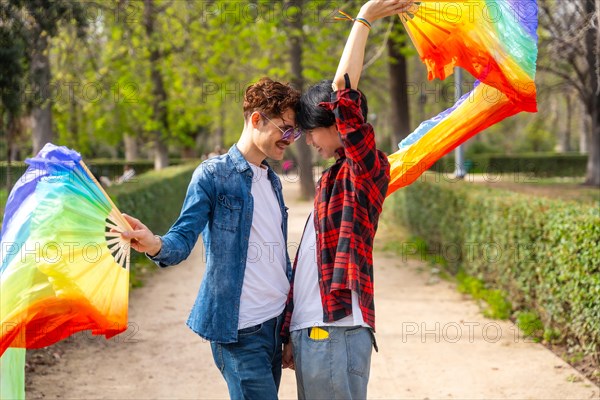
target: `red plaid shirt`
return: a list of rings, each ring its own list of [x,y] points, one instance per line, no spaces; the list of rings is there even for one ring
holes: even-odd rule
[[[364,121],[360,107],[361,97],[360,92],[348,88],[332,93],[332,102],[319,104],[334,112],[343,147],[337,150],[339,157],[335,164],[324,172],[317,186],[314,221],[317,238],[317,260],[319,268],[319,281],[323,311],[323,322],[331,322],[339,320],[352,313],[351,290],[357,291],[364,321],[374,329],[375,325],[373,275],[373,242],[390,178],[390,167],[386,155],[377,149],[373,127]],[[293,268],[292,282],[286,307],[282,336],[288,338],[293,308],[293,286],[298,256],[296,256]]]

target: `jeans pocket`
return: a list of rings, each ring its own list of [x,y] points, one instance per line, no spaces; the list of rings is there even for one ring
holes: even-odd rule
[[[263,324],[259,324],[257,325],[245,328],[238,330],[238,336],[247,336],[255,334],[259,332],[262,328]]]
[[[215,364],[222,373],[224,369],[224,365],[223,352],[221,344],[213,342],[210,343]]]
[[[345,331],[346,346],[348,367],[348,372],[363,377],[368,377],[370,372],[370,365],[372,349],[372,340],[371,335],[368,329],[363,327],[357,328]]]

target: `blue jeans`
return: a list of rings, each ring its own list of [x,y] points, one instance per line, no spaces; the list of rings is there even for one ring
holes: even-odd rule
[[[282,346],[280,334],[282,322],[282,315],[255,326],[245,328],[238,331],[238,342],[226,344],[211,342],[211,347],[215,363],[221,372],[227,383],[231,400],[240,399],[277,399],[282,372]]]
[[[375,340],[371,330],[360,326],[348,327],[336,327],[330,326],[325,328],[329,333],[329,338],[320,340],[316,340],[309,337],[310,328],[295,331],[291,331],[298,395],[298,399],[366,399],[372,349]]]

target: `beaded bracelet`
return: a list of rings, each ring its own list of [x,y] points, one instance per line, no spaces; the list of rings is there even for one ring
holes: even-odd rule
[[[349,15],[341,10],[338,10],[339,13],[343,15],[343,17],[334,17],[335,20],[347,20],[360,23],[367,27],[369,29],[371,29],[371,25],[366,19],[361,17],[353,18]]]

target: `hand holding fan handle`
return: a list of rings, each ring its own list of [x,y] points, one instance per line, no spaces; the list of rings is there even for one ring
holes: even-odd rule
[[[127,240],[131,240],[131,247],[139,252],[145,253],[151,256],[156,256],[160,251],[162,247],[162,241],[160,236],[156,235],[139,220],[126,214],[121,214],[128,222],[132,228],[130,231],[125,231],[121,233],[123,238]]]
[[[139,252],[146,253],[151,256],[157,255],[160,251],[162,247],[162,241],[160,236],[153,234],[141,221],[126,214],[122,214],[118,209],[110,197],[84,163],[80,160],[80,164],[92,180],[98,187],[109,201],[112,207],[110,215],[117,224],[119,226],[111,230],[119,232],[124,240],[130,241],[130,247]]]
[[[106,192],[102,186],[91,172],[87,167],[83,161],[80,161],[80,165],[86,172],[90,178],[99,188],[110,203],[112,207],[111,213],[110,214],[121,228],[124,229],[126,228],[130,230],[132,229],[128,221],[123,217],[118,209],[110,197]]]

